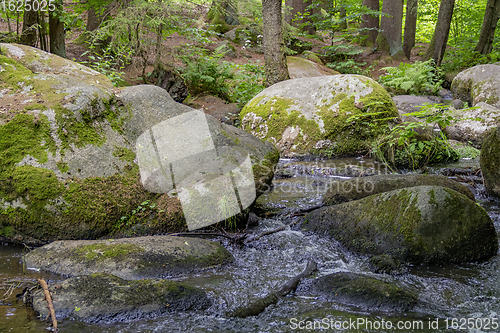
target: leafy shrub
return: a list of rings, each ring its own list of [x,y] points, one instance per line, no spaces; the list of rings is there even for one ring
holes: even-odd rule
[[[380,83],[386,87],[394,89],[396,93],[403,92],[413,94],[426,94],[431,93],[436,94],[441,89],[441,85],[443,82],[440,71],[435,67],[433,59],[423,62],[417,61],[413,64],[404,63],[400,63],[399,67],[386,67],[381,69],[388,72],[388,74],[379,78]]]
[[[213,55],[207,55],[206,50],[195,47],[189,47],[180,58],[185,65],[182,76],[185,79],[191,93],[196,94],[207,92],[220,97],[226,100],[230,101],[230,82],[234,77],[233,68],[231,64],[221,60],[225,53],[216,49]]]
[[[87,54],[90,61],[81,63],[95,70],[106,76],[110,79],[114,86],[118,86],[123,85],[124,81],[123,81],[122,77],[125,73],[119,70],[124,69],[126,64],[124,60],[127,57],[117,56],[115,55],[110,46],[108,46],[105,50],[101,52],[96,44],[89,44],[89,50],[83,53],[82,56]]]
[[[246,104],[256,95],[264,89],[263,83],[265,78],[265,73],[264,66],[257,63],[247,63],[249,64],[235,65],[235,69],[239,71],[235,75],[235,79],[231,90],[230,101],[238,103],[241,108]]]

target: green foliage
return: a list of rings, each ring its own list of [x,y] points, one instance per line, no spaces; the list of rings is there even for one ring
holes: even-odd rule
[[[184,49],[184,54],[180,57],[185,66],[182,75],[186,82],[192,94],[199,94],[207,92],[220,97],[229,101],[230,87],[230,82],[234,77],[231,64],[221,60],[226,54],[216,49],[212,55],[207,55],[206,50],[192,46]]]
[[[238,103],[241,108],[250,101],[250,100],[264,89],[263,83],[265,78],[265,73],[264,66],[257,63],[247,63],[249,64],[237,65],[234,67],[237,71],[231,90],[230,101]]]
[[[377,159],[392,167],[405,167],[413,169],[420,168],[432,163],[443,163],[457,160],[460,156],[454,149],[450,147],[446,138],[441,131],[438,135],[434,135],[432,128],[438,128],[443,129],[447,126],[451,125],[456,121],[451,115],[451,111],[447,109],[445,105],[439,104],[430,104],[422,107],[420,111],[404,115],[422,118],[422,121],[409,122],[398,124],[394,126],[386,125],[381,125],[378,120],[370,123],[370,126],[378,128],[380,133],[387,133],[382,135],[372,143],[371,154]],[[361,114],[351,117],[348,121],[354,118],[364,117],[368,115]]]
[[[381,69],[388,72],[388,74],[380,77],[380,83],[386,87],[393,88],[396,93],[403,92],[413,94],[427,94],[431,93],[436,94],[441,88],[442,81],[440,71],[434,65],[434,61],[431,59],[424,62],[417,61],[413,64],[401,63],[398,68],[394,67],[386,67]]]
[[[89,50],[83,53],[82,56],[89,54],[88,55],[89,61],[81,63],[97,71],[106,76],[110,79],[114,86],[118,86],[123,83],[122,75],[126,74],[120,70],[124,69],[126,64],[124,60],[126,57],[121,56],[117,55],[113,52],[111,47],[109,46],[103,51],[99,51],[98,43],[89,45]]]
[[[475,51],[474,50],[475,44],[469,43],[468,45],[464,45],[464,48],[456,48],[448,50],[444,58],[442,65],[442,69],[444,72],[461,71],[467,68],[472,67],[476,65],[496,63],[496,62],[500,61],[500,51],[498,48],[491,53],[486,55],[483,55]]]
[[[150,200],[146,200],[138,205],[136,209],[133,209],[130,213],[126,215],[121,217],[119,221],[116,222],[111,233],[115,233],[125,229],[137,223],[140,223],[141,220],[153,214],[162,213],[165,211],[163,210],[159,210],[155,203],[151,203]]]

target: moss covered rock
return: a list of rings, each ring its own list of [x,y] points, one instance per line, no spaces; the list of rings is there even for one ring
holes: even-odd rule
[[[136,155],[136,141],[141,134],[165,120],[191,112],[191,108],[173,101],[166,91],[158,87],[145,85],[125,88],[121,90],[115,89],[106,77],[84,66],[28,46],[12,44],[0,44],[0,106],[7,111],[0,114],[0,240],[38,244],[57,239],[82,239],[96,238],[116,232],[126,235],[140,235],[183,230],[187,228],[179,198],[165,193],[152,193],[144,188]],[[257,195],[271,182],[275,164],[280,156],[273,146],[231,126],[223,125],[208,115],[207,122],[214,145],[222,151],[236,151],[250,155]],[[233,153],[224,155],[227,160],[236,158]]]
[[[162,278],[194,271],[209,267],[219,266],[232,260],[231,254],[223,247],[217,243],[201,239],[176,237],[172,236],[149,236],[143,237],[128,238],[100,241],[81,240],[71,241],[56,241],[32,251],[26,255],[26,267],[43,270],[58,274],[73,276],[97,273],[106,273],[113,274],[125,279]]]
[[[464,195],[451,189],[437,186],[416,186],[377,194],[358,200],[318,209],[309,214],[305,217],[302,225],[304,229],[331,236],[353,251],[369,255],[388,254],[404,262],[416,263],[427,262],[439,263],[475,261],[488,258],[496,254],[498,247],[498,240],[492,221],[484,209]]]
[[[97,274],[77,276],[49,286],[52,297],[57,320],[61,320],[70,316],[78,320],[90,323],[102,323],[127,322],[160,318],[174,312],[180,312],[207,309],[212,303],[205,292],[193,287],[177,282],[166,280],[145,280],[127,281],[113,275],[101,273]],[[32,295],[34,311],[44,318],[48,317],[49,313],[43,290],[39,290]]]
[[[500,127],[489,131],[485,138],[481,152],[480,161],[481,169],[485,186],[488,193],[495,196],[500,197]]]
[[[321,76],[328,75],[335,75],[340,73],[333,70],[327,67],[320,63],[315,62],[301,57],[297,57],[287,56],[287,63],[289,74],[291,79],[300,78]]]
[[[491,105],[500,109],[500,66],[490,64],[485,65],[478,65],[467,69],[459,73],[453,80],[451,88],[455,98],[458,98],[469,103],[469,105],[474,106],[478,103],[483,102]]]
[[[376,121],[376,118],[398,117],[398,112],[390,96],[378,83],[367,77],[356,75],[333,75],[289,80],[278,83],[264,90],[256,96],[245,106],[240,114],[243,129],[262,139],[272,142],[280,151],[283,156],[293,156],[320,153],[326,151],[339,155],[351,155],[366,152],[370,142],[379,133],[366,123]],[[360,118],[347,120],[353,116],[360,116]]]
[[[357,307],[363,310],[376,311],[404,312],[410,311],[417,305],[418,299],[416,293],[404,289],[394,283],[386,282],[375,278],[354,273],[341,272],[325,276],[317,279],[312,283],[310,293],[321,295],[329,301],[337,302],[343,304]]]
[[[357,200],[373,195],[394,190],[402,189],[407,187],[424,186],[439,186],[451,189],[461,193],[470,199],[475,201],[474,195],[468,187],[456,181],[452,180],[440,175],[406,174],[408,175],[380,175],[337,180],[330,183],[327,191],[323,198],[323,203],[328,206],[350,201]]]
[[[452,115],[457,122],[452,126],[447,126],[444,131],[448,139],[468,143],[477,149],[481,149],[484,136],[487,131],[500,125],[500,109],[492,106],[483,102],[480,102],[475,105],[479,109],[455,110],[453,111]]]

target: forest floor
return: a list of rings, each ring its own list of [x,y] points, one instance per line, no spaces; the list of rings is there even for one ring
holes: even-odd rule
[[[426,50],[427,44],[417,43],[411,53],[411,59],[395,59],[391,57],[386,53],[378,51],[373,51],[373,47],[362,47],[362,52],[352,58],[359,67],[365,71],[365,75],[369,76],[376,80],[385,72],[381,68],[388,67],[397,67],[401,62],[412,63],[416,61],[422,60],[422,56]],[[176,55],[179,49],[193,42],[188,38],[175,33],[166,37],[162,44],[161,60],[165,63],[172,64],[176,67],[182,67],[184,66]],[[79,43],[78,38],[82,32],[77,30],[69,30],[66,36],[66,51],[68,59],[78,62],[84,63],[90,60],[87,53],[88,49],[86,44]],[[254,52],[240,45],[229,42],[234,48],[236,57],[226,56],[221,60],[237,64],[257,63],[264,64],[264,55]],[[122,79],[131,85],[142,84],[143,62],[141,58],[137,57],[125,68],[120,71],[124,72]],[[323,38],[323,41],[311,38],[299,37],[299,39],[312,43],[313,47],[312,52],[320,53],[323,47],[331,45],[331,38]],[[212,52],[222,41],[227,40],[222,37],[212,37],[210,43],[198,45]],[[155,55],[150,55],[148,61],[149,63],[144,72],[149,73],[153,71],[152,63]],[[8,31],[8,24],[0,18],[0,32],[4,32]],[[346,43],[345,40],[336,42],[336,44]]]

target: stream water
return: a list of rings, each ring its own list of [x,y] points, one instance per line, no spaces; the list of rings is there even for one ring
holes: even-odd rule
[[[366,257],[352,254],[337,243],[328,239],[292,230],[291,226],[301,218],[291,213],[319,204],[328,183],[333,179],[387,171],[381,165],[366,159],[339,159],[319,162],[299,162],[282,159],[272,190],[258,201],[272,213],[250,232],[259,233],[285,224],[287,230],[264,237],[242,248],[225,245],[235,258],[234,263],[226,267],[175,279],[207,291],[213,301],[211,308],[203,312],[186,312],[150,321],[102,325],[88,324],[66,319],[59,323],[60,332],[107,332],[111,333],[148,332],[332,332],[454,332],[458,330],[468,332],[500,332],[500,255],[496,256],[485,262],[455,265],[429,266],[425,265],[410,267],[408,273],[400,276],[376,275],[383,280],[394,281],[418,293],[420,305],[410,313],[374,313],[322,300],[308,295],[304,291],[309,279],[303,281],[296,292],[270,306],[258,316],[243,319],[226,317],[225,313],[266,295],[303,270],[308,259],[314,259],[318,264],[319,271],[312,278],[343,271],[374,275],[368,268]],[[21,262],[23,247],[4,244],[0,246],[0,285],[5,287],[25,281],[8,296],[1,297],[7,290],[0,291],[0,320],[0,332],[46,332],[49,323],[38,318],[14,295],[41,276],[54,282],[62,277],[32,271],[24,272]],[[478,203],[486,209],[494,222],[496,230],[500,232],[500,202],[488,197],[478,177],[472,172],[457,179],[468,183],[476,196]],[[479,168],[478,161],[462,160],[454,164],[429,168],[427,173],[444,173],[451,168]],[[322,321],[321,328],[302,330],[315,321]],[[350,324],[359,320],[372,323],[358,326]],[[447,325],[457,324],[461,330]]]

